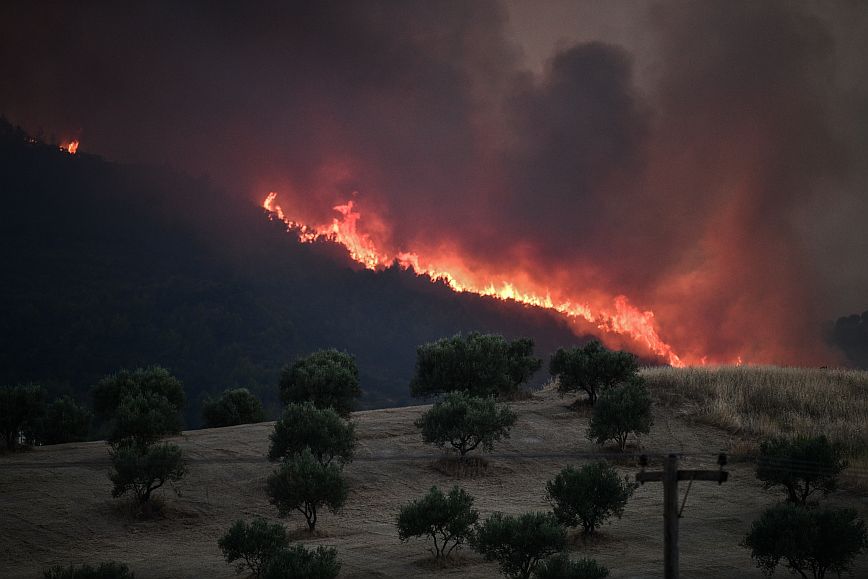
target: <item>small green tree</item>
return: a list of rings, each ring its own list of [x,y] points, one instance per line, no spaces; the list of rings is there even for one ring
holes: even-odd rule
[[[65,395],[56,399],[46,407],[44,415],[38,421],[35,435],[40,443],[48,445],[76,442],[86,440],[89,432],[92,414],[88,409],[78,405],[71,396]]]
[[[207,398],[203,401],[202,414],[205,428],[212,428],[257,423],[265,420],[265,415],[261,401],[246,388],[240,388],[225,391],[217,398]]]
[[[864,520],[858,519],[855,509],[808,508],[798,505],[783,503],[767,509],[760,518],[753,523],[741,545],[751,550],[751,557],[765,574],[770,575],[781,562],[794,574],[817,579],[824,578],[829,571],[839,576],[849,570],[853,561],[868,545]]]
[[[271,443],[268,454],[269,461],[285,460],[300,453],[307,448],[321,464],[328,465],[335,459],[342,465],[351,461],[356,447],[355,425],[351,422],[346,421],[331,408],[318,408],[310,402],[300,403],[291,403],[287,405],[280,419],[275,423],[274,430],[270,436]]]
[[[141,392],[126,396],[119,404],[112,419],[108,442],[112,444],[131,442],[140,447],[147,447],[167,435],[180,433],[181,422],[178,410],[164,395],[154,392]]]
[[[549,558],[539,564],[537,567],[534,575],[535,579],[604,579],[609,576],[609,570],[592,559],[585,558],[576,560],[572,560],[565,554],[560,554]]]
[[[134,575],[126,564],[111,561],[102,563],[95,567],[87,564],[79,566],[71,566],[65,567],[57,565],[43,571],[43,575],[44,579],[134,579]]]
[[[443,448],[448,444],[463,458],[469,452],[480,446],[486,451],[492,451],[494,443],[504,438],[508,438],[512,427],[516,420],[516,414],[506,405],[497,405],[493,397],[483,398],[473,396],[465,392],[451,392],[446,395],[415,421],[415,425],[420,428],[424,442]]]
[[[338,576],[341,566],[335,549],[319,546],[314,550],[307,549],[302,545],[295,545],[277,552],[269,561],[262,575],[262,579],[333,579]]]
[[[156,366],[132,370],[121,370],[115,374],[104,377],[93,389],[94,412],[98,418],[104,421],[113,418],[117,409],[124,399],[134,395],[149,393],[163,396],[175,409],[178,414],[182,411],[185,401],[185,396],[182,383],[164,368]]]
[[[613,467],[605,462],[601,461],[585,465],[579,469],[571,466],[566,467],[553,479],[546,483],[547,500],[551,503],[555,517],[565,527],[576,527],[581,526],[585,534],[593,533],[596,529],[612,516],[621,517],[628,500],[632,495],[636,485],[621,477]]]
[[[397,526],[400,540],[404,542],[413,537],[429,537],[433,542],[432,552],[436,559],[447,559],[454,549],[458,549],[473,536],[473,528],[479,517],[478,511],[473,508],[474,498],[456,485],[447,495],[434,485],[428,493],[419,499],[414,500],[400,509],[397,519]]]
[[[647,388],[640,382],[633,381],[618,385],[603,392],[594,407],[587,434],[588,439],[592,440],[599,444],[603,444],[607,441],[613,440],[617,443],[619,450],[623,451],[630,435],[648,434],[653,422],[651,409],[652,403],[650,394]]]
[[[304,514],[310,531],[314,532],[318,517],[318,512],[324,506],[336,513],[341,509],[346,500],[348,490],[339,468],[334,465],[324,466],[307,448],[302,453],[295,455],[282,463],[278,469],[267,478],[267,490],[271,504],[277,506],[280,516],[289,516],[293,510]]]
[[[418,347],[415,373],[410,385],[411,394],[417,398],[446,392],[465,391],[478,396],[508,396],[514,394],[541,367],[542,361],[533,355],[534,343],[529,337],[508,342],[502,335],[482,334],[474,332],[464,337],[460,334]]]
[[[111,462],[114,469],[109,476],[113,485],[112,496],[116,498],[130,492],[134,495],[139,504],[144,506],[148,505],[153,492],[168,483],[173,484],[181,480],[187,472],[182,451],[177,445],[165,443],[148,445],[143,447],[130,440],[113,447],[110,451]]]
[[[264,571],[269,561],[282,550],[289,546],[289,540],[284,526],[278,523],[270,524],[266,519],[256,518],[249,525],[242,520],[237,520],[217,542],[228,564],[235,564],[236,571],[240,574],[248,569],[254,577],[259,577]]]
[[[813,495],[818,492],[825,496],[836,489],[838,476],[847,466],[842,447],[829,441],[826,437],[821,435],[816,437],[799,436],[791,439],[783,437],[772,438],[761,443],[756,475],[766,489],[782,487],[786,490],[788,503],[806,504]]]
[[[322,408],[332,408],[343,416],[348,416],[353,409],[356,400],[361,394],[359,383],[359,374],[354,357],[349,354],[332,349],[319,351],[295,361],[293,365],[284,369],[280,377],[279,386],[282,401],[286,404],[310,401],[316,406]]]
[[[551,513],[533,512],[515,516],[509,516],[498,513],[493,514],[477,529],[474,543],[475,549],[489,560],[497,560],[502,573],[507,576],[527,579],[542,560],[563,550],[566,545],[566,532]]]
[[[16,449],[19,435],[26,430],[31,430],[35,428],[44,410],[44,392],[41,387],[33,385],[0,386],[0,429],[6,448],[12,452]]]
[[[624,351],[609,351],[596,339],[583,346],[570,349],[559,349],[552,355],[549,366],[551,375],[557,379],[559,392],[563,394],[584,389],[591,404],[595,404],[600,392],[619,383],[629,381],[638,375],[638,359],[631,353]]]

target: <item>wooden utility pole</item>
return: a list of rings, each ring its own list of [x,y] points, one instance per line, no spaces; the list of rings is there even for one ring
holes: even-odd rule
[[[679,525],[678,520],[681,515],[678,505],[678,480],[689,480],[689,482],[681,508],[682,511],[691,486],[694,480],[705,481],[713,481],[721,484],[728,479],[728,472],[721,470],[726,463],[726,455],[721,453],[718,457],[719,470],[678,470],[678,455],[670,454],[664,458],[664,470],[655,472],[645,472],[644,468],[647,464],[647,457],[643,455],[639,458],[642,469],[636,476],[636,480],[641,483],[650,482],[662,482],[664,489],[664,579],[679,579],[679,549],[678,545]]]

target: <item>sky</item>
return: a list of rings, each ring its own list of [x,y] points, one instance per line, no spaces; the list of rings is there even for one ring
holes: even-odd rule
[[[259,204],[269,191],[278,191],[282,209],[300,222],[329,223],[334,206],[352,200],[368,237],[391,255],[406,251],[495,283],[508,281],[603,312],[617,310],[620,295],[687,361],[817,364],[835,362],[821,335],[823,322],[868,308],[868,188],[868,66],[868,5],[861,2],[680,2],[453,1],[275,2],[243,3],[154,1],[133,7],[106,2],[12,2],[0,6],[0,114],[49,140],[81,139],[81,150],[119,161],[170,165],[212,179],[232,194]],[[220,199],[201,199],[203,212]]]

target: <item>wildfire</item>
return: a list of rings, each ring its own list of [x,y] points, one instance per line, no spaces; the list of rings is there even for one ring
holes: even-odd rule
[[[60,150],[67,152],[70,154],[75,155],[77,152],[79,145],[79,141],[76,139],[69,141],[60,145]]]
[[[556,311],[570,319],[584,319],[604,331],[628,336],[647,347],[650,351],[666,360],[671,366],[682,367],[686,365],[669,344],[663,341],[655,329],[653,312],[640,310],[631,304],[626,296],[620,295],[613,299],[610,307],[594,307],[580,299],[554,300],[548,290],[523,286],[517,282],[500,279],[484,279],[484,276],[450,260],[425,259],[415,252],[401,252],[391,253],[380,250],[371,238],[357,227],[362,215],[357,211],[353,200],[332,208],[339,214],[329,225],[311,226],[290,219],[276,202],[277,192],[269,192],[261,206],[282,222],[304,243],[325,240],[340,244],[346,248],[351,258],[371,270],[383,269],[397,263],[401,268],[413,270],[417,275],[424,275],[435,281],[441,281],[456,292],[465,292],[517,302]]]

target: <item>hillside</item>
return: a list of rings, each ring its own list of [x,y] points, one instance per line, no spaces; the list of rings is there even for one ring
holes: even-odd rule
[[[234,571],[222,561],[215,541],[234,519],[259,515],[276,520],[276,510],[268,503],[263,487],[272,466],[264,458],[271,423],[187,432],[175,439],[190,455],[190,473],[181,486],[181,497],[167,494],[165,519],[146,521],[131,520],[110,496],[107,448],[100,442],[63,445],[0,458],[0,521],[0,567],[8,579],[35,577],[45,565],[116,559],[129,563],[139,579],[231,578]],[[571,399],[562,399],[548,389],[514,406],[520,416],[511,439],[499,446],[485,473],[458,480],[441,473],[434,464],[440,454],[423,445],[412,421],[425,407],[363,411],[355,414],[360,438],[358,458],[345,469],[352,489],[345,511],[341,515],[323,514],[320,523],[322,534],[310,540],[302,530],[295,537],[308,544],[335,545],[343,562],[342,577],[495,577],[496,567],[465,550],[457,567],[432,569],[423,542],[399,543],[394,525],[397,508],[434,484],[448,486],[458,483],[475,496],[483,516],[497,510],[512,513],[545,508],[543,484],[565,465],[581,461],[568,455],[600,451],[583,436],[588,419],[566,408]],[[762,577],[738,542],[761,511],[779,499],[778,493],[762,490],[749,463],[735,462],[727,467],[731,474],[726,484],[696,483],[690,492],[681,522],[681,563],[683,577]],[[662,576],[662,487],[649,483],[636,491],[622,518],[603,528],[603,538],[588,545],[573,541],[572,553],[592,556],[611,568],[613,578]],[[715,468],[716,453],[729,447],[732,437],[718,428],[692,423],[670,411],[657,411],[652,434],[644,439],[645,452],[684,452],[687,468]],[[857,508],[863,517],[868,516],[865,498],[840,490],[828,498],[829,503]],[[868,575],[868,556],[858,558],[855,576]],[[304,526],[299,516],[286,520],[291,530]],[[631,477],[638,469],[626,462],[618,468]]]
[[[155,364],[166,366],[183,381],[188,397],[187,426],[198,426],[201,398],[231,387],[249,387],[274,411],[278,372],[296,357],[327,346],[353,352],[361,369],[362,408],[391,406],[409,403],[407,386],[413,370],[416,345],[448,335],[475,330],[534,337],[541,355],[578,339],[561,320],[539,309],[455,292],[395,267],[378,273],[360,269],[332,244],[299,245],[253,201],[165,167],[122,165],[80,152],[73,156],[35,140],[0,120],[0,259],[5,271],[0,293],[0,383],[38,382],[54,393],[70,393],[87,402],[89,389],[101,376],[119,369]]]

